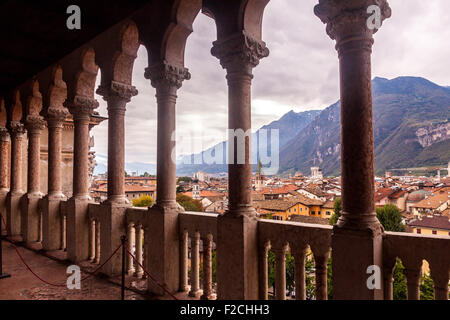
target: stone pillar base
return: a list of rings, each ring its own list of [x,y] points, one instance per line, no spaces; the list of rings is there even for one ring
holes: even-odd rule
[[[39,227],[40,219],[40,210],[39,203],[42,198],[42,193],[37,193],[35,194],[25,194],[23,197],[23,207],[21,221],[21,231],[24,243],[29,244],[39,241],[39,235],[40,231]]]
[[[178,224],[178,213],[181,208],[175,203],[172,205],[163,206],[157,205],[149,209],[148,227],[145,231],[144,239],[146,243],[147,251],[143,255],[148,262],[147,266],[150,273],[154,277],[171,292],[176,292],[179,288],[180,273],[179,268],[180,266],[179,261],[180,239]],[[148,291],[154,294],[162,296],[166,294],[163,290],[150,279],[148,279]]]
[[[6,222],[7,216],[6,212],[7,208],[6,201],[9,190],[7,189],[0,189],[0,212],[3,216]]]
[[[66,197],[62,194],[58,195],[48,195],[42,200],[43,206],[42,211],[43,217],[42,221],[43,235],[42,243],[43,249],[47,251],[51,251],[58,250],[62,248],[61,241],[61,232],[62,234],[61,225],[61,221],[63,218],[60,208],[61,201],[65,201]]]
[[[121,236],[122,236],[127,234],[126,225],[126,211],[129,205],[119,204],[115,204],[111,202],[107,202],[100,205],[91,205],[89,210],[100,210],[95,216],[101,217],[100,222],[100,230],[101,234],[100,245],[101,246],[100,251],[101,253],[100,264],[103,264],[121,244]],[[111,276],[116,276],[121,274],[122,268],[122,250],[119,250],[109,262],[102,268],[101,272],[106,275]]]
[[[195,292],[191,291],[188,294],[189,297],[192,297],[196,299],[200,299],[201,298],[203,294],[203,290],[201,289],[199,289],[199,290]]]
[[[332,262],[333,284],[333,300],[383,300],[382,250],[382,226],[373,229],[357,230],[335,226],[333,230],[332,239]],[[375,273],[372,271],[367,273],[368,266],[379,266],[379,279],[380,289],[369,289],[367,285],[367,280]]]
[[[21,216],[22,206],[22,199],[25,193],[19,192],[9,192],[6,199],[7,228],[9,233],[11,237],[16,240],[21,236],[21,220],[22,214]]]
[[[258,292],[258,246],[257,229],[258,219],[254,216],[240,215],[228,212],[218,218],[217,257],[217,272],[218,294],[217,298],[220,300],[257,300],[259,297]]]
[[[68,200],[66,208],[67,212],[67,221],[66,225],[67,241],[67,256],[69,260],[75,263],[88,260],[89,256],[89,226],[88,211],[89,199],[82,199],[72,198]]]

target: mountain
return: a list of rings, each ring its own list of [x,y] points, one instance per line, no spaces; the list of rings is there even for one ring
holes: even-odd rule
[[[125,171],[129,174],[130,174],[135,171],[139,175],[143,174],[147,172],[152,175],[156,174],[156,165],[152,164],[135,162],[129,162],[125,163]],[[94,170],[94,175],[102,174],[107,172],[107,157],[102,155],[98,155],[97,154],[96,159],[97,164]]]
[[[439,86],[423,78],[411,77],[400,77],[391,80],[380,78],[373,79],[373,107],[375,158],[375,167],[377,174],[381,174],[387,169],[441,165],[447,163],[450,159],[450,88]],[[299,170],[305,174],[309,174],[310,168],[315,163],[321,167],[325,175],[338,175],[340,171],[340,103],[337,102],[326,109],[312,122],[283,147],[280,152],[280,172],[293,172]]]
[[[264,130],[268,130],[279,129],[279,145],[280,149],[284,146],[295,136],[310,124],[321,112],[320,110],[309,110],[311,111],[299,112],[290,111],[279,119],[270,123],[262,127],[256,132],[256,136],[260,137],[260,133]],[[222,147],[222,150],[227,150],[227,142],[224,141],[198,154],[184,156],[183,158],[177,166],[177,175],[191,175],[198,171],[202,171],[210,173],[219,173],[228,171],[228,167],[226,164],[226,152],[223,153],[222,161],[223,165],[209,164],[213,161],[207,161],[211,156],[215,156],[215,151]],[[268,150],[271,151],[271,136],[269,130],[268,139]]]

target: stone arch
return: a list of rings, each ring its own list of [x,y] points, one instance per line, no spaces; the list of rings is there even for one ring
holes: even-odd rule
[[[139,28],[141,42],[146,48],[148,53],[149,67],[164,63],[179,67],[184,67],[184,59],[186,42],[188,37],[193,31],[193,23],[202,7],[202,0],[167,0],[164,4],[160,4],[158,17],[153,14],[154,10],[145,11],[134,18]],[[161,29],[155,30],[155,25],[159,25]],[[154,19],[153,23],[150,23],[149,19]]]
[[[110,87],[112,81],[118,82],[127,85],[131,85],[133,68],[134,64],[140,44],[139,37],[139,31],[134,21],[128,20],[123,23],[110,30],[106,33],[102,35],[92,43],[94,44],[96,53],[96,64],[100,67],[101,75],[101,86]]]
[[[71,102],[76,96],[79,96],[94,100],[95,84],[99,68],[96,63],[95,56],[97,55],[93,47],[84,47],[70,56],[61,63],[63,67],[63,79],[67,85],[68,91],[68,98]]]
[[[39,116],[42,109],[42,95],[39,89],[39,81],[36,79],[32,79],[25,85],[22,91],[22,94],[24,106],[24,110],[27,116]]]
[[[177,65],[184,66],[185,47],[186,45],[187,39],[193,31],[193,26],[194,21],[201,9],[201,0],[176,0],[171,13],[171,21],[164,35],[162,45],[162,58],[165,60]]]
[[[216,21],[217,31],[217,36],[218,40],[222,40],[234,34],[243,32],[256,40],[262,40],[262,23],[264,11],[266,6],[270,0],[244,0],[231,2],[227,1],[204,0],[203,11],[205,14],[211,17]]]
[[[10,111],[10,121],[13,122],[19,122],[22,120],[23,114],[22,104],[20,91],[17,89],[15,89],[12,94],[11,104]]]
[[[50,74],[50,82],[44,94],[44,106],[49,109],[62,109],[65,101],[67,97],[67,86],[63,79],[63,70],[60,65],[56,65],[51,68]]]
[[[250,0],[242,2],[241,14],[240,21],[242,21],[242,30],[244,30],[251,36],[256,39],[261,40],[262,38],[262,22],[265,8],[270,0]]]

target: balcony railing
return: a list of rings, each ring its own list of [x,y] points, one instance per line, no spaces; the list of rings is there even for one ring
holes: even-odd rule
[[[275,300],[286,300],[286,254],[290,253],[294,259],[295,300],[306,300],[306,277],[305,262],[311,252],[314,262],[315,296],[318,301],[328,299],[327,276],[327,265],[332,251],[332,226],[260,219],[258,223],[259,289],[258,295],[261,300],[267,300],[269,296],[268,271],[268,254],[271,250],[275,255]],[[385,232],[383,236],[383,275],[384,299],[388,300],[393,299],[393,275],[397,259],[401,260],[405,268],[405,274],[407,281],[407,298],[411,300],[420,299],[420,280],[422,273],[422,264],[425,259],[429,265],[431,278],[434,280],[435,299],[448,300],[450,261],[450,237],[432,235],[428,236],[408,233]],[[178,214],[178,241],[180,246],[179,273],[179,291],[188,293],[191,298],[216,299],[216,288],[213,282],[213,252],[218,240],[217,235],[218,215],[195,212],[183,212]],[[148,230],[153,221],[148,208],[125,208],[125,215],[113,221],[127,234],[127,249],[135,255],[137,262],[127,255],[126,270],[128,275],[137,279],[147,278],[143,269],[148,270],[149,263],[148,246],[163,245],[158,243],[150,243]],[[108,257],[102,257],[102,252],[111,252],[111,227],[103,227],[108,226],[107,211],[99,204],[90,204],[88,222],[85,227],[89,229],[89,262],[98,265]],[[61,241],[60,250],[67,250],[67,234],[66,230],[67,202],[63,201],[60,209]],[[107,268],[102,271],[107,274],[121,266],[114,268]],[[120,259],[109,262],[118,265]],[[53,231],[40,229],[42,233]]]

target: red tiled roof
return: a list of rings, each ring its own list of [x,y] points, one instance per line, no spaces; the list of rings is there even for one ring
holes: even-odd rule
[[[294,191],[300,189],[299,187],[295,185],[289,184],[290,185],[285,185],[281,187],[266,187],[261,190],[260,193],[265,194],[287,194],[291,191]]]
[[[434,217],[430,217],[426,216],[420,219],[415,219],[409,222],[407,226],[414,227],[419,227],[430,228],[435,229],[450,230],[450,222],[449,217],[437,215],[432,216]]]

